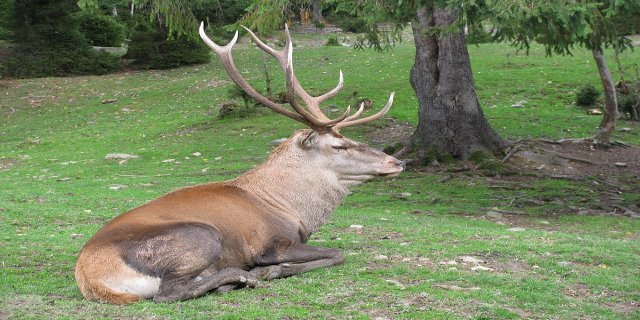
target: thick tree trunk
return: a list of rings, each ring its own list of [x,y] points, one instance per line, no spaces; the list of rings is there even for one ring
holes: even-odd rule
[[[415,63],[411,71],[411,83],[416,93],[419,104],[419,121],[418,126],[412,138],[413,148],[423,152],[435,152],[438,157],[452,156],[464,160],[477,150],[486,150],[495,154],[499,153],[507,144],[488,124],[481,109],[475,92],[473,76],[465,40],[462,30],[437,35],[436,30],[451,26],[459,16],[460,12],[454,9],[437,7],[418,8],[416,18],[412,25],[416,48]]]
[[[324,22],[324,18],[322,14],[322,7],[321,0],[311,0],[311,5],[312,21],[315,22]]]
[[[596,134],[593,139],[595,144],[602,145],[609,145],[611,135],[615,127],[617,115],[617,100],[615,87],[601,48],[591,50],[598,69],[603,86],[605,102],[604,115],[597,133]]]

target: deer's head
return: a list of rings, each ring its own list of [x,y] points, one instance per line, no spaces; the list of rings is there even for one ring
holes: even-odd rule
[[[282,50],[276,50],[263,43],[250,29],[246,29],[258,47],[274,57],[279,63],[286,76],[286,100],[292,110],[263,96],[248,84],[238,71],[233,62],[231,51],[238,38],[238,32],[226,46],[216,45],[204,32],[204,24],[202,23],[199,30],[201,38],[220,58],[227,72],[233,81],[258,102],[279,113],[304,124],[311,129],[297,131],[280,149],[289,151],[288,157],[297,158],[295,163],[304,163],[307,168],[335,175],[338,180],[347,186],[365,181],[377,176],[388,177],[397,176],[405,167],[403,162],[363,144],[344,137],[340,133],[340,129],[350,126],[359,125],[379,118],[386,114],[392,105],[394,94],[392,93],[386,105],[377,113],[361,119],[365,104],[361,104],[356,112],[351,114],[349,106],[339,118],[330,119],[321,111],[320,104],[338,93],[344,85],[343,74],[340,70],[338,85],[328,92],[316,97],[311,96],[303,89],[294,73],[292,57],[293,47],[288,28],[285,24],[286,45]],[[276,151],[273,156],[280,156],[281,152]]]

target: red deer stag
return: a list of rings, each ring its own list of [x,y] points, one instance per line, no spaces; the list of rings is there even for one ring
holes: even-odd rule
[[[188,187],[177,190],[118,216],[109,222],[86,243],[79,255],[74,275],[82,294],[86,299],[122,304],[150,298],[156,301],[167,302],[195,298],[210,292],[222,292],[242,287],[255,287],[259,281],[290,276],[318,268],[341,264],[344,259],[339,250],[313,247],[305,244],[311,234],[317,231],[349,192],[348,188],[378,176],[387,177],[397,176],[404,168],[404,163],[364,144],[345,138],[339,133],[340,129],[378,119],[392,106],[393,94],[383,109],[375,115],[361,118],[362,106],[351,116],[348,110],[338,119],[330,119],[320,110],[320,103],[336,94],[344,85],[341,71],[338,87],[318,97],[312,97],[301,86],[293,72],[291,36],[285,27],[287,42],[283,50],[277,51],[267,46],[247,29],[257,46],[277,59],[286,74],[286,98],[293,111],[266,98],[252,88],[236,69],[231,55],[238,33],[227,46],[219,46],[207,37],[201,24],[199,34],[221,59],[227,72],[234,82],[255,99],[275,111],[311,127],[297,132],[273,151],[266,162],[233,180]],[[298,99],[308,107],[303,108]]]

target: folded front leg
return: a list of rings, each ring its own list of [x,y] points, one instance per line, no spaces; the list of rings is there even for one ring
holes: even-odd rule
[[[295,244],[285,250],[280,252],[276,255],[264,256],[257,266],[249,271],[259,279],[270,280],[272,279],[288,277],[296,274],[320,268],[342,264],[344,261],[342,254],[338,250],[315,247],[303,244]]]

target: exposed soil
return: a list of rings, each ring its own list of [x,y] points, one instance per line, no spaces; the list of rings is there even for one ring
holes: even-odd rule
[[[547,140],[535,140],[525,141],[514,146],[523,150],[519,152],[520,156],[514,156],[508,163],[517,166],[526,172],[537,171],[544,175],[551,176],[562,176],[578,178],[590,177],[606,179],[612,177],[624,177],[640,179],[640,148],[633,146],[614,145],[608,148],[594,147],[590,140],[586,139],[576,140],[557,141]],[[526,151],[539,155],[543,155],[543,158],[531,160],[521,154]]]
[[[8,169],[17,164],[17,161],[13,159],[7,158],[4,158],[0,159],[0,170]]]
[[[435,164],[425,167],[414,167],[408,169],[433,174],[442,174],[444,182],[449,179],[461,177],[468,177],[470,173],[485,178],[492,187],[511,189],[515,188],[526,189],[527,184],[536,179],[564,179],[589,184],[599,199],[594,202],[587,201],[579,207],[567,206],[566,212],[594,215],[616,215],[640,218],[640,203],[625,203],[624,195],[640,194],[640,147],[618,143],[607,148],[595,147],[590,139],[568,139],[562,140],[534,139],[515,142],[509,149],[505,150],[504,165],[517,174],[513,175],[498,175],[486,178],[492,174],[479,169],[477,164],[466,161],[451,165]],[[369,128],[366,132],[367,139],[371,145],[381,149],[391,145],[404,142],[410,137],[414,130],[410,124],[390,118],[386,124]],[[548,202],[549,199],[530,199],[535,206],[539,202]],[[522,220],[508,213],[514,220]]]

